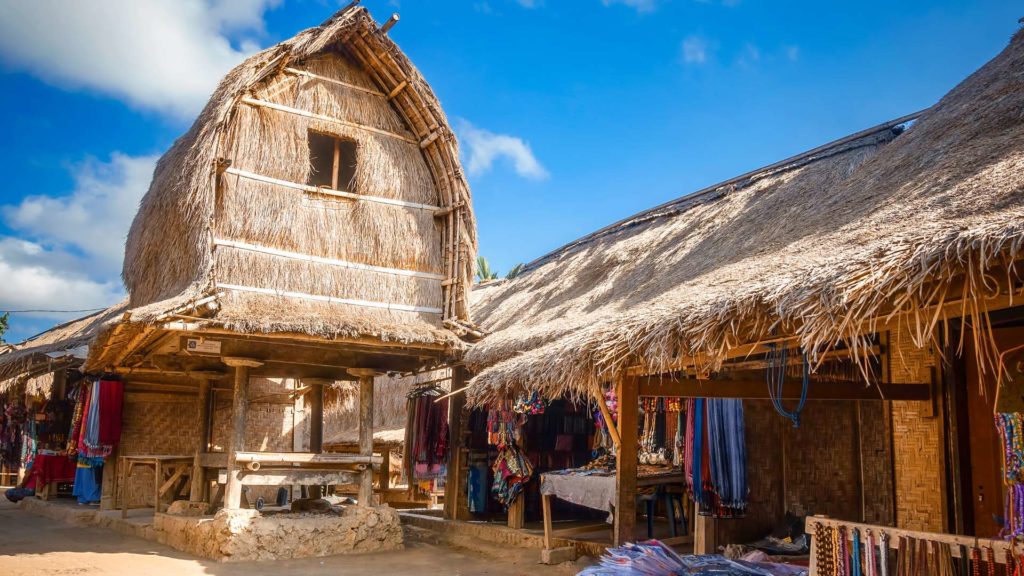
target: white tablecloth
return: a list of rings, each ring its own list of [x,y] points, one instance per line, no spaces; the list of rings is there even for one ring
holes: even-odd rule
[[[571,503],[598,510],[611,511],[615,500],[616,479],[614,475],[545,474],[541,475],[541,494],[553,496]]]

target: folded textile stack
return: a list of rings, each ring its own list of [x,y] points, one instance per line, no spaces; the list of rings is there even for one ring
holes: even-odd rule
[[[639,543],[628,543],[622,546],[611,548],[602,556],[598,565],[584,569],[576,576],[807,576],[807,568],[780,564],[744,562],[731,560],[719,555],[691,555],[681,556],[656,539]]]

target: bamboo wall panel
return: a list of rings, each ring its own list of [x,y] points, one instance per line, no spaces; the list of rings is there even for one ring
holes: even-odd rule
[[[144,455],[189,455],[194,453],[199,441],[198,434],[199,424],[196,420],[196,400],[195,396],[172,394],[149,394],[134,396],[130,393],[126,395],[123,415],[123,425],[121,441],[117,456]],[[133,506],[152,506],[154,487],[153,470],[148,467],[136,467],[127,483],[126,492],[129,504]],[[112,481],[116,466],[106,466],[104,486],[108,486],[108,474]]]
[[[881,525],[895,525],[895,498],[893,480],[893,451],[891,417],[891,408],[888,403],[876,402],[859,402],[861,449],[862,460],[863,522]]]
[[[892,413],[896,494],[896,523],[899,528],[936,532],[945,531],[945,510],[943,428],[939,408],[924,402],[892,402]],[[893,382],[927,382],[931,380],[930,369],[936,365],[936,355],[930,350],[916,348],[907,333],[894,334],[891,339],[891,377]]]
[[[858,521],[861,515],[861,497],[858,428],[855,402],[843,401],[809,401],[803,411],[800,428],[795,428],[787,421],[777,416],[777,425],[781,425],[785,443],[786,461],[785,466],[786,510],[799,515],[821,514],[840,519]]]

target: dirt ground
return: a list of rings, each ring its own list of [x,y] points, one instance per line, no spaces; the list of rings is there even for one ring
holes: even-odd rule
[[[199,559],[162,545],[97,527],[77,527],[23,512],[10,502],[2,501],[0,505],[0,574],[7,576],[47,575],[74,576],[110,575],[167,576],[214,575],[218,576],[347,575],[357,576],[416,575],[560,576],[576,572],[571,566],[550,567],[537,564],[539,553],[534,550],[506,550],[490,555],[411,541],[404,550],[385,553],[270,562],[220,563]]]

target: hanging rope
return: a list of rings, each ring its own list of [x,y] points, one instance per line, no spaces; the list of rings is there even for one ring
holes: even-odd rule
[[[809,363],[806,352],[802,356],[802,391],[797,405],[794,410],[790,411],[783,406],[782,399],[784,394],[785,374],[788,357],[788,351],[783,345],[777,348],[775,344],[768,344],[770,350],[767,356],[768,364],[766,371],[766,379],[771,400],[776,411],[784,417],[792,421],[795,428],[799,427],[801,414],[807,400],[809,385]]]

